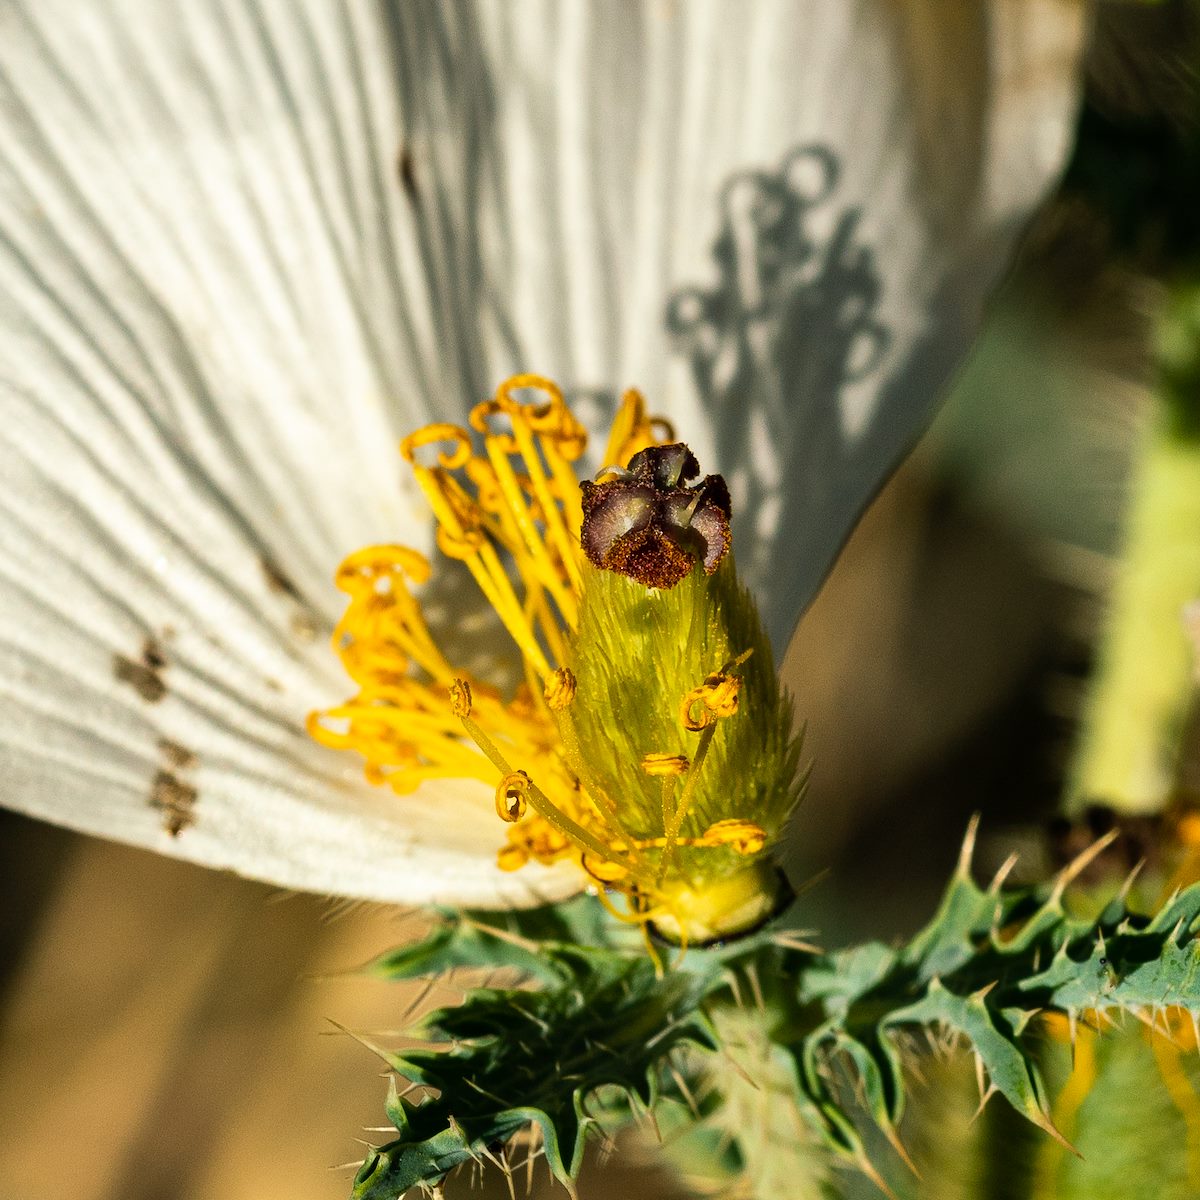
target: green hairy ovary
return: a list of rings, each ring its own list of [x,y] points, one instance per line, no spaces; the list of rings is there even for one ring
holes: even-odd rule
[[[728,667],[742,678],[738,713],[718,721],[680,834],[685,837],[701,836],[713,823],[733,817],[753,821],[774,838],[798,800],[803,785],[799,775],[800,739],[792,734],[793,711],[790,699],[778,686],[771,649],[751,597],[739,581],[730,554],[710,577],[698,567],[672,590],[648,588],[622,576],[585,565],[583,601],[570,664],[579,683],[576,700],[565,717],[573,722],[583,761],[585,787],[607,793],[633,837],[663,837],[662,779],[649,776],[640,765],[647,753],[683,754],[694,760],[702,734],[686,731],[679,713],[683,697],[711,674]],[[732,849],[684,850],[676,858],[685,876],[697,882],[738,869],[746,861]],[[683,790],[683,778],[673,780],[676,799]],[[732,663],[749,651],[749,656],[736,668]]]

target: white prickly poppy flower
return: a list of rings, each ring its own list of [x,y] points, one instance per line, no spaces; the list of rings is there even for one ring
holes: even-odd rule
[[[574,869],[499,870],[492,790],[477,781],[433,779],[406,797],[368,786],[355,762],[310,740],[304,718],[346,691],[327,639],[343,607],[331,577],[346,553],[375,541],[434,548],[429,510],[395,455],[398,439],[428,421],[458,421],[505,376],[531,369],[556,377],[585,424],[611,414],[618,388],[636,384],[732,491],[734,542],[778,653],[860,509],[917,433],[968,339],[1023,221],[1053,180],[1067,147],[1085,10],[1074,0],[964,0],[950,18],[934,0],[702,2],[295,3],[27,0],[0,12],[0,764],[4,804],[31,815],[289,887],[385,900],[521,905],[578,887]],[[443,581],[425,598],[432,622],[464,637],[462,596]]]

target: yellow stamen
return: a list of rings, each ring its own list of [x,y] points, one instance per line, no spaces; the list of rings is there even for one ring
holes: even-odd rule
[[[496,811],[501,820],[510,823],[515,823],[525,816],[527,808],[527,799],[531,784],[529,776],[523,771],[518,770],[507,774],[502,778],[496,790]]]
[[[718,719],[735,715],[738,709],[738,701],[741,682],[739,677],[719,672],[707,677],[703,683],[686,694],[681,703],[680,718],[684,728],[691,732],[701,731]]]
[[[472,695],[470,687],[466,681],[456,678],[451,685],[450,694],[452,712],[457,718],[470,717],[472,709]]]
[[[622,396],[621,403],[612,425],[603,460],[606,464],[624,465],[637,452],[653,445],[675,442],[677,438],[670,423],[661,418],[648,416],[644,399],[640,392],[635,389],[629,389]]]
[[[551,711],[558,712],[566,709],[573,701],[577,688],[576,678],[569,668],[558,668],[546,686],[544,692],[544,698]]]
[[[495,811],[507,834],[496,861],[505,870],[570,858],[599,886],[624,893],[628,907],[621,919],[641,924],[670,914],[676,893],[696,903],[670,870],[677,847],[754,856],[765,848],[768,834],[752,821],[718,820],[697,836],[682,835],[717,720],[737,713],[741,681],[735,670],[745,655],[710,675],[682,701],[682,725],[700,736],[692,755],[667,751],[644,754],[640,767],[663,782],[662,822],[621,804],[583,755],[575,723],[578,682],[569,665],[586,570],[578,535],[584,517],[575,467],[587,440],[556,385],[541,376],[520,374],[469,413],[468,427],[436,423],[404,439],[400,448],[435,515],[437,544],[444,554],[464,563],[521,653],[525,680],[510,698],[454,668],[438,647],[411,587],[429,579],[430,563],[418,552],[399,546],[372,546],[346,558],[335,580],[350,601],[335,633],[334,646],[359,690],[351,700],[308,718],[309,732],[324,745],[359,751],[367,779],[403,795],[437,779],[477,779],[495,787]],[[621,398],[605,461],[623,463],[639,450],[674,438],[674,430],[647,415],[642,395],[630,390]],[[539,393],[532,404],[516,399],[523,390]]]
[[[666,827],[665,843],[656,878],[656,884],[660,886],[670,867],[675,846],[679,844],[679,836],[684,820],[689,812],[703,764],[708,752],[715,729],[715,723],[711,722],[701,732],[696,752],[685,779],[683,791]]]
[[[765,830],[756,823],[735,818],[723,820],[712,824],[696,844],[708,846],[728,845],[742,855],[754,855],[759,853],[765,848],[767,837]]]
[[[641,769],[652,777],[674,777],[683,775],[689,770],[690,762],[686,755],[654,752],[645,755],[641,761]]]

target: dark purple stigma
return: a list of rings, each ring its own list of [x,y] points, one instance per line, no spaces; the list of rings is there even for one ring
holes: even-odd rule
[[[730,500],[727,486],[720,475],[709,475],[696,484],[689,484],[699,473],[699,462],[684,443],[644,448],[630,459],[625,475],[599,483],[582,483],[583,521],[580,540],[586,556],[598,568],[616,571],[648,587],[672,588],[689,574],[698,561],[711,576],[730,548]]]

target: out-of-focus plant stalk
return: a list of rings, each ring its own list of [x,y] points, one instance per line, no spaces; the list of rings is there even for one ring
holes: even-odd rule
[[[1067,796],[1067,812],[1077,812],[1089,802],[1101,802],[1122,813],[1157,813],[1180,796],[1181,768],[1188,750],[1185,743],[1195,691],[1195,648],[1184,629],[1183,608],[1200,596],[1200,284],[1178,289],[1162,318],[1160,361],[1160,410],[1146,433],[1133,480],[1125,541],[1090,696],[1085,707],[1081,737]]]

